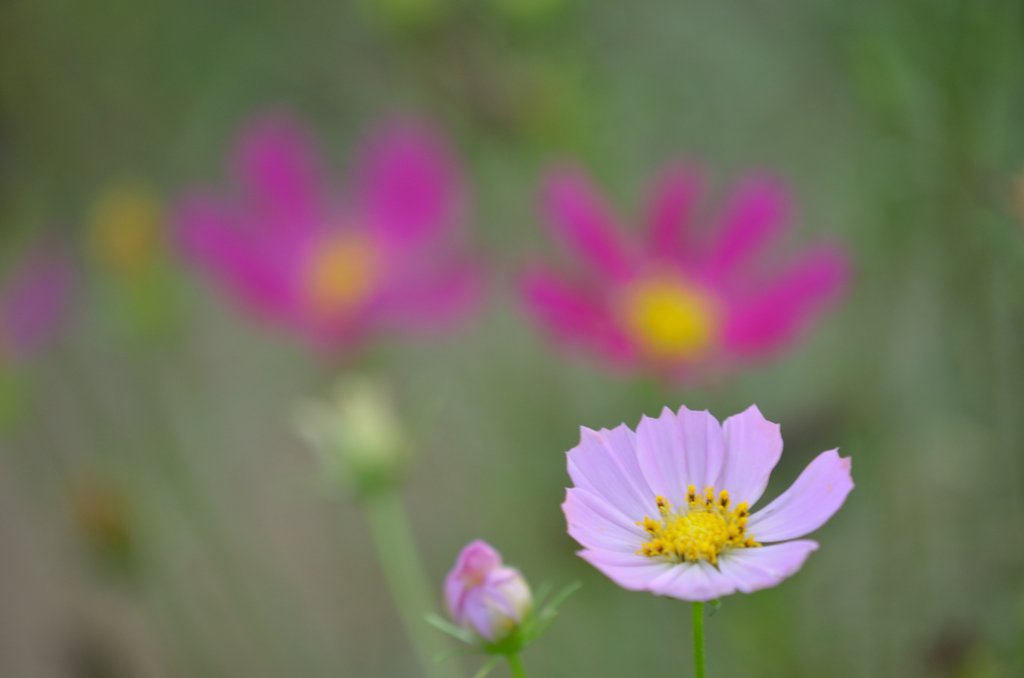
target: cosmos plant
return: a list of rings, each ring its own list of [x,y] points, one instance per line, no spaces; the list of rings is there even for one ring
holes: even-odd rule
[[[553,170],[544,178],[541,205],[553,237],[579,266],[560,270],[538,262],[527,268],[522,280],[524,304],[538,323],[563,346],[585,352],[620,371],[652,373],[670,380],[709,369],[777,355],[793,345],[845,291],[851,268],[842,247],[819,245],[800,253],[781,268],[766,267],[764,251],[791,220],[791,202],[787,187],[769,175],[751,175],[736,188],[709,235],[703,238],[694,220],[701,188],[701,172],[678,164],[667,169],[657,181],[648,200],[643,230],[630,238],[582,171],[570,167]]]
[[[277,111],[253,118],[241,128],[228,163],[234,186],[229,191],[200,187],[188,190],[176,206],[174,221],[182,249],[212,281],[249,312],[267,322],[295,333],[315,348],[332,354],[385,331],[409,332],[443,325],[465,313],[476,299],[479,286],[476,264],[463,251],[458,232],[465,212],[465,197],[455,160],[439,136],[419,120],[389,120],[372,131],[355,155],[347,192],[332,186],[313,138],[295,118]]]
[[[578,554],[622,587],[693,602],[696,674],[703,677],[703,603],[738,592],[749,593],[776,585],[799,570],[819,543],[801,538],[822,526],[842,505],[853,486],[849,458],[841,458],[835,449],[821,453],[786,491],[758,511],[751,510],[764,493],[772,470],[780,459],[783,445],[779,425],[766,421],[755,405],[720,424],[711,414],[680,408],[677,414],[666,408],[657,419],[643,417],[635,433],[624,424],[612,430],[581,430],[581,444],[568,452],[568,470],[573,483],[563,505],[570,535],[584,547]]]

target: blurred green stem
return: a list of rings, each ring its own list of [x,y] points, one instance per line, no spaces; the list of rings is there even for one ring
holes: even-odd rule
[[[365,499],[364,504],[379,562],[388,587],[424,673],[432,678],[460,678],[460,673],[454,664],[433,662],[433,656],[449,649],[424,621],[424,616],[434,609],[429,581],[424,572],[405,511],[398,491],[386,490]]]
[[[508,655],[508,659],[511,672],[514,678],[527,678],[527,675],[523,666],[520,655],[517,653]]]
[[[695,678],[705,678],[704,630],[703,615],[704,603],[695,601],[692,605],[693,649],[695,674]]]

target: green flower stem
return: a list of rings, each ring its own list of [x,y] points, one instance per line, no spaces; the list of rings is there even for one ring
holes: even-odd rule
[[[695,678],[705,678],[704,626],[703,617],[704,603],[695,601],[692,605],[693,647]]]
[[[452,649],[424,622],[424,615],[435,610],[429,582],[424,572],[405,511],[398,493],[392,490],[386,490],[365,499],[364,505],[378,559],[388,587],[424,673],[432,678],[461,678],[460,672],[453,662],[438,663],[432,659],[436,654]]]
[[[520,655],[516,653],[508,655],[508,660],[513,678],[527,678],[527,676]]]

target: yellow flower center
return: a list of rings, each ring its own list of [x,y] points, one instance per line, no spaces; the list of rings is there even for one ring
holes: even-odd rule
[[[92,247],[97,259],[117,274],[132,276],[141,273],[153,260],[161,245],[161,208],[158,200],[152,193],[141,187],[126,183],[108,188],[99,198],[92,213],[91,232]]]
[[[761,547],[745,529],[749,514],[748,503],[742,502],[731,509],[728,490],[722,490],[717,496],[713,487],[706,487],[704,494],[697,494],[694,485],[689,485],[686,506],[675,510],[665,498],[660,496],[656,497],[661,519],[646,517],[639,524],[651,538],[644,542],[637,554],[664,559],[674,563],[691,562],[702,560],[715,564],[722,553],[735,548]]]
[[[646,353],[657,359],[679,360],[692,357],[699,354],[709,347],[716,337],[719,327],[719,321],[716,304],[707,294],[674,275],[660,275],[642,279],[630,287],[625,298],[624,309],[624,319],[627,330],[640,344]]]
[[[372,242],[366,237],[359,234],[337,234],[322,244],[312,257],[306,273],[306,289],[314,312],[327,316],[337,316],[352,310],[369,295],[377,279],[378,254]]]

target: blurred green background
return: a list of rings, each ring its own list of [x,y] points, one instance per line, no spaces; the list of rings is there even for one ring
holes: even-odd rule
[[[326,395],[335,377],[356,369],[388,375],[416,448],[406,499],[429,576],[438,588],[463,544],[484,537],[534,583],[583,581],[548,634],[523,656],[533,676],[689,675],[688,605],[620,589],[576,557],[559,506],[568,482],[563,453],[578,442],[578,426],[609,427],[682,404],[725,418],[753,403],[782,427],[786,451],[766,496],[778,494],[818,452],[838,446],[852,458],[856,488],[840,513],[814,536],[822,544],[800,573],[773,590],[730,597],[708,623],[709,673],[733,678],[895,676],[982,678],[1024,675],[1024,213],[1017,177],[1024,167],[1024,6],[1007,0],[720,1],[426,0],[234,2],[223,0],[8,0],[0,6],[0,263],[5,271],[31,234],[56,227],[75,245],[81,275],[69,330],[22,374],[0,438],[0,673],[15,678],[420,676],[382,579],[360,507],[324,493],[315,457],[292,429],[297,402]],[[124,178],[147,186],[166,206],[187,183],[223,181],[224,158],[237,125],[254,112],[284,103],[311,124],[338,179],[362,131],[395,110],[425,114],[450,134],[472,187],[472,239],[492,274],[483,311],[443,341],[388,341],[340,364],[320,361],[286,336],[252,322],[167,252],[156,280],[128,292],[90,251],[88,225],[100,193]],[[584,161],[620,212],[638,225],[640,202],[656,170],[677,156],[702,159],[711,176],[710,208],[748,167],[770,168],[792,182],[800,216],[791,247],[825,236],[846,241],[857,267],[848,299],[789,354],[706,385],[671,387],[604,374],[595,363],[553,351],[523,312],[513,289],[517,268],[534,252],[554,252],[535,207],[539,172],[551,160],[573,156]]]

